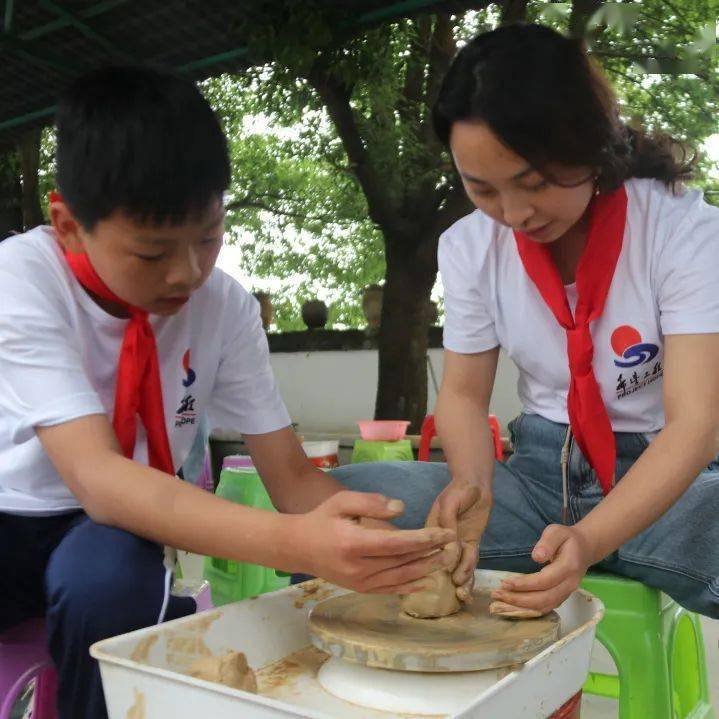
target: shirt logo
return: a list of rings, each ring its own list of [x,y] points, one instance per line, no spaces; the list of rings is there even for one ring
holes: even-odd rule
[[[196,420],[195,403],[195,398],[188,392],[185,393],[175,414],[175,427],[180,427],[187,424],[194,425]],[[188,349],[184,354],[182,360],[182,366],[185,376],[182,382],[183,387],[187,389],[196,381],[196,374],[190,365],[190,350]]]
[[[659,347],[655,344],[643,342],[641,335],[635,328],[628,325],[616,327],[611,337],[611,345],[614,353],[622,359],[614,359],[614,364],[622,369],[635,368],[632,373],[620,373],[618,377],[615,390],[617,399],[621,399],[632,394],[646,386],[660,379],[663,375],[663,368],[660,361],[653,362],[659,351]],[[646,366],[640,368],[641,364]]]
[[[190,351],[189,349],[183,354],[182,365],[186,375],[186,379],[182,381],[183,386],[187,388],[193,384],[196,378],[196,373],[191,369],[190,364]]]
[[[626,368],[630,368],[651,362],[659,352],[659,347],[655,344],[643,342],[641,335],[636,329],[628,325],[624,325],[616,328],[612,334],[611,339],[612,350],[622,359],[614,359],[615,366]]]

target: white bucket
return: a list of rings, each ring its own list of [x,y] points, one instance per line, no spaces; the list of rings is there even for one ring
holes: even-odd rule
[[[90,655],[99,660],[109,719],[196,719],[201,716],[210,719],[276,719],[287,717],[354,719],[409,719],[412,715],[376,711],[343,701],[326,692],[317,681],[316,670],[291,672],[286,682],[264,695],[251,694],[184,675],[172,644],[182,638],[182,647],[218,655],[229,649],[244,652],[252,668],[270,667],[311,645],[306,617],[317,601],[346,592],[320,580],[315,580],[254,598],[100,642],[92,646]],[[580,690],[587,676],[596,625],[603,613],[603,604],[584,590],[577,590],[557,609],[561,619],[560,639],[515,671],[491,670],[477,684],[476,693],[464,706],[448,715],[448,719],[485,719],[494,717],[526,719],[549,716]],[[476,586],[494,588],[510,573],[477,570]],[[181,658],[183,667],[196,658],[189,653]],[[142,661],[137,660],[138,648],[144,648]],[[278,676],[271,668],[270,676]]]

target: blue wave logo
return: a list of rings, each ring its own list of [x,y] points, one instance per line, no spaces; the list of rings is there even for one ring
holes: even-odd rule
[[[622,354],[623,361],[618,360],[614,360],[615,365],[622,368],[630,368],[650,362],[657,356],[659,349],[657,345],[649,343],[640,343],[626,348]]]

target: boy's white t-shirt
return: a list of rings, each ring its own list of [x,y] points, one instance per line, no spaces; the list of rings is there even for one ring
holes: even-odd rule
[[[719,332],[719,209],[707,204],[697,190],[685,190],[676,196],[659,181],[634,178],[624,183],[628,197],[627,218],[623,244],[602,316],[590,325],[594,346],[593,367],[614,432],[653,432],[665,425],[662,396],[665,335]],[[439,263],[445,298],[444,347],[458,353],[479,353],[500,345],[519,368],[518,392],[524,411],[561,423],[568,423],[567,399],[570,377],[568,365],[566,331],[560,326],[523,267],[512,231],[477,210],[454,224],[439,239]],[[576,286],[567,286],[567,294],[572,310],[576,303]]]
[[[51,228],[41,227],[0,242],[0,512],[31,515],[44,515],[70,511],[81,506],[63,482],[38,441],[34,427],[56,425],[90,414],[105,414],[112,420],[118,360],[127,320],[110,316],[88,296],[66,265]],[[290,425],[290,419],[278,391],[269,363],[269,354],[256,300],[233,279],[216,268],[205,283],[176,315],[170,317],[150,316],[158,349],[167,430],[176,470],[181,466],[194,440],[200,416],[208,412],[211,426],[229,427],[248,434],[267,433]],[[147,464],[147,448],[143,426],[139,419],[134,459]]]

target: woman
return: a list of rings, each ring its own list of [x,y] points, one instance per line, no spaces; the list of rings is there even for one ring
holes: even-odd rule
[[[403,527],[417,522],[437,491],[434,512],[442,526],[458,527],[465,547],[454,577],[460,596],[467,592],[481,539],[480,566],[528,573],[504,582],[494,599],[541,614],[558,606],[577,586],[593,564],[661,589],[687,608],[719,618],[719,465],[715,464],[719,421],[719,211],[682,186],[692,165],[677,159],[678,144],[664,136],[651,137],[622,123],[613,90],[577,42],[542,26],[507,26],[477,37],[461,50],[447,74],[435,110],[436,133],[449,149],[475,211],[452,226],[440,239],[439,262],[445,293],[445,372],[435,414],[452,479],[435,465],[379,471],[382,490],[407,500],[409,514]],[[506,464],[495,463],[486,419],[500,346],[518,366],[522,414],[510,424],[514,453]],[[414,474],[412,497],[392,486],[393,471]]]

